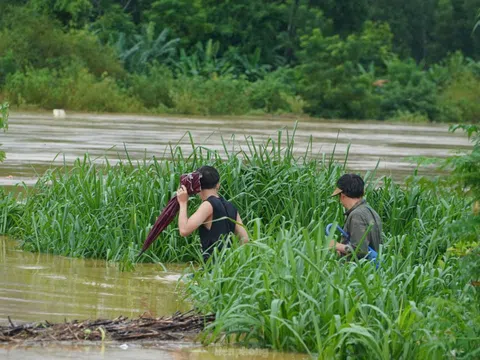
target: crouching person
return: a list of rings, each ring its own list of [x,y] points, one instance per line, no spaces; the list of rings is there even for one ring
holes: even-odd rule
[[[382,241],[382,222],[377,212],[371,208],[363,198],[364,194],[364,182],[362,178],[355,174],[344,174],[337,182],[337,187],[331,196],[338,196],[340,202],[346,210],[344,214],[346,218],[344,224],[342,242],[336,242],[332,240],[329,245],[333,248],[342,256],[356,254],[356,258],[370,258],[373,253],[375,258]]]

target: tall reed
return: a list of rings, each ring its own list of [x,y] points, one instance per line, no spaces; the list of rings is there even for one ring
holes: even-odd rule
[[[171,145],[163,162],[154,158],[137,162],[131,161],[127,151],[126,159],[115,164],[98,164],[87,155],[72,165],[49,170],[33,188],[26,189],[25,203],[19,204],[4,195],[0,202],[0,222],[2,229],[22,240],[23,249],[80,257],[93,257],[125,262],[133,262],[154,220],[178,186],[179,175],[207,164],[216,166],[221,174],[221,193],[237,206],[245,221],[252,240],[245,246],[224,249],[216,262],[207,262],[188,284],[190,297],[200,311],[216,313],[216,321],[207,328],[205,341],[231,340],[281,350],[295,350],[316,354],[319,358],[406,359],[474,358],[480,356],[480,296],[463,271],[460,260],[445,250],[458,239],[452,229],[469,209],[469,201],[441,186],[439,181],[413,177],[400,187],[389,178],[375,179],[373,173],[364,174],[367,181],[366,198],[383,218],[385,242],[380,251],[380,269],[367,262],[348,262],[338,259],[326,246],[335,234],[325,237],[324,228],[327,223],[343,221],[343,212],[337,199],[329,197],[338,177],[346,171],[345,166],[333,161],[333,156],[313,154],[311,142],[302,153],[295,152],[295,133],[279,132],[277,137],[259,143],[248,137],[241,147],[224,142],[222,152],[195,145],[192,138],[190,151]],[[199,259],[197,237],[181,238],[173,223],[143,256],[141,261],[185,261]],[[197,197],[190,208],[191,212],[200,202]]]
[[[311,228],[320,222],[342,221],[343,215],[337,200],[330,197],[335,181],[345,170],[344,165],[333,162],[333,155],[313,155],[311,141],[302,153],[295,152],[295,132],[279,131],[278,136],[259,143],[248,137],[242,147],[232,142],[223,142],[222,153],[195,144],[190,137],[191,150],[187,152],[182,147],[172,145],[163,156],[169,159],[160,161],[155,158],[134,162],[126,151],[126,159],[111,165],[107,159],[102,165],[94,161],[87,155],[69,165],[47,171],[33,188],[26,189],[26,199],[21,212],[9,226],[8,232],[23,240],[23,249],[80,257],[104,258],[112,261],[133,260],[161,209],[175,192],[180,174],[191,171],[205,164],[216,166],[221,173],[221,194],[234,203],[247,223],[258,219],[271,226],[287,226]],[[375,185],[372,174],[367,174],[367,198],[385,220],[384,232],[409,236],[412,231],[425,234],[424,240],[435,235],[424,230],[421,214],[426,209],[439,221],[445,217],[453,219],[461,215],[462,200],[453,198],[441,203],[438,194],[434,196],[415,185],[403,189],[386,177],[381,188]],[[198,239],[180,237],[173,222],[141,260],[143,261],[185,261],[196,259]],[[193,209],[200,203],[197,197],[189,209]]]
[[[480,297],[478,291],[462,273],[460,260],[443,252],[444,242],[452,241],[447,234],[439,231],[424,239],[425,232],[388,235],[381,251],[379,269],[367,261],[351,262],[340,260],[326,247],[331,238],[324,235],[324,223],[320,222],[305,227],[290,225],[288,221],[280,220],[276,226],[258,221],[252,234],[253,239],[249,244],[217,254],[221,261],[206,263],[204,271],[197,272],[189,284],[189,292],[196,307],[204,313],[216,313],[216,321],[206,329],[204,342],[209,343],[226,339],[230,341],[282,350],[307,352],[321,359],[434,359],[457,358],[473,359],[478,357],[480,345]],[[432,231],[439,224],[426,212],[424,224]]]

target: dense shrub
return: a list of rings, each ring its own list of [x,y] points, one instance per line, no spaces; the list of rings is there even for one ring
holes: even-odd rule
[[[231,114],[235,115],[244,114],[249,110],[248,98],[244,92],[248,84],[246,80],[240,79],[235,79],[230,76],[206,79],[198,76],[192,77],[181,76],[175,82],[172,92],[175,112],[190,114],[212,115]]]
[[[59,75],[57,70],[45,68],[40,69],[28,68],[24,71],[18,71],[7,76],[5,87],[6,95],[13,105],[26,105],[24,104],[34,105],[48,109],[65,107],[67,103],[67,98],[68,94],[62,91],[60,84]]]
[[[301,98],[296,96],[296,83],[295,74],[292,69],[281,69],[268,74],[262,80],[258,80],[252,83],[249,89],[249,96],[250,106],[254,109],[263,110],[268,113],[279,112],[302,113],[304,104]]]
[[[384,72],[383,59],[391,56],[391,44],[392,36],[388,25],[376,24],[368,22],[360,34],[350,35],[345,40],[338,36],[326,37],[318,30],[314,30],[311,36],[303,37],[301,57],[302,63],[298,68],[300,80],[300,93],[307,101],[307,110],[313,114],[328,117],[374,118],[378,116],[378,96],[374,91],[373,83],[376,75]]]
[[[100,76],[105,72],[114,76],[123,76],[125,72],[114,51],[110,47],[101,45],[95,35],[83,30],[76,30],[64,31],[56,21],[44,15],[39,14],[29,8],[19,8],[11,11],[4,17],[5,23],[4,28],[0,30],[0,60],[0,71],[2,62],[8,61],[10,71],[17,69],[22,70],[28,67],[57,69],[73,63],[80,63],[96,76]]]
[[[60,70],[45,68],[39,69],[27,68],[25,72],[17,72],[8,76],[5,85],[6,95],[14,105],[35,105],[44,109],[62,108],[89,111],[118,111],[125,112],[142,110],[141,104],[134,98],[129,97],[117,84],[114,79],[106,74],[99,79],[80,66],[71,66]]]
[[[160,108],[161,109],[173,107],[173,101],[171,92],[173,87],[174,81],[172,71],[164,65],[153,65],[143,74],[135,73],[129,76],[127,81],[126,86],[130,95],[138,98],[142,103],[145,108],[154,109]]]
[[[442,121],[471,123],[480,121],[480,77],[475,75],[473,72],[465,72],[448,84],[439,95],[437,100],[437,104],[439,111],[438,120]]]
[[[381,93],[381,104],[382,116],[390,117],[399,112],[407,112],[427,115],[430,119],[434,119],[438,111],[436,105],[436,95],[437,87],[434,81],[430,77],[428,73],[420,69],[418,65],[412,60],[403,61],[396,59],[386,62],[387,70],[386,79],[389,81],[380,89]]]

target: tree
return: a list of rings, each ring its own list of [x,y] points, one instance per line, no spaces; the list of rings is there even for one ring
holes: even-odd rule
[[[368,0],[330,0],[326,1],[322,0],[323,1],[314,1],[319,3],[318,6],[323,10],[326,17],[332,19],[335,33],[344,37],[361,30],[365,21],[369,19],[369,7]]]
[[[179,41],[179,39],[168,40],[169,29],[164,29],[157,37],[155,34],[155,24],[151,22],[147,25],[143,25],[141,33],[133,36],[133,44],[130,48],[125,49],[127,43],[126,36],[122,33],[117,43],[117,50],[122,61],[124,62],[127,69],[132,72],[141,72],[145,70],[149,64],[155,61],[159,63],[165,63],[170,60],[176,49],[176,45]]]
[[[472,33],[475,33],[476,29],[480,26],[480,8],[478,12],[477,19],[478,19],[473,29]]]
[[[372,83],[376,80],[376,76],[382,76],[385,72],[385,61],[393,56],[391,49],[392,36],[388,24],[375,24],[367,21],[361,34],[353,34],[342,40],[338,35],[326,37],[318,30],[314,31],[311,36],[302,37],[302,50],[299,55],[302,64],[298,67],[300,82],[301,96],[308,101],[307,110],[313,114],[325,117],[350,118],[377,118],[378,114],[380,101]]]

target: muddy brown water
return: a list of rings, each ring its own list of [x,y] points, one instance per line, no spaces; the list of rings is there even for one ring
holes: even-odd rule
[[[185,265],[138,264],[133,272],[121,272],[116,265],[101,260],[79,259],[43,254],[25,252],[18,249],[16,242],[0,236],[0,322],[6,324],[9,316],[15,324],[44,320],[59,322],[66,320],[81,319],[114,318],[120,315],[131,317],[137,316],[146,312],[154,316],[170,315],[177,311],[187,311],[193,306],[183,298],[181,275],[188,273]],[[281,353],[258,349],[218,346],[203,347],[197,342],[150,342],[119,343],[111,342],[104,343],[92,342],[77,343],[61,342],[37,343],[0,343],[0,358],[16,360],[41,359],[170,359],[177,360],[238,359],[253,360],[260,359],[297,360],[309,358],[303,354]]]
[[[93,157],[107,158],[112,162],[117,161],[119,152],[123,157],[125,145],[132,159],[140,159],[154,155],[161,158],[167,155],[166,150],[167,146],[178,142],[187,153],[191,151],[190,139],[185,134],[189,130],[196,145],[200,145],[223,152],[222,136],[230,149],[234,146],[245,146],[245,136],[252,136],[258,143],[270,136],[277,139],[277,130],[287,128],[291,131],[296,120],[275,118],[217,118],[213,119],[162,117],[139,115],[106,115],[72,114],[63,119],[55,118],[49,113],[11,113],[8,133],[0,134],[0,142],[7,155],[7,159],[0,167],[0,185],[11,186],[20,182],[31,186],[48,167],[61,165],[64,161],[69,164],[87,152]],[[416,163],[410,159],[417,156],[445,158],[457,150],[468,150],[471,145],[462,133],[449,134],[447,125],[422,124],[417,125],[377,122],[329,121],[298,119],[299,123],[295,139],[295,148],[299,153],[306,150],[310,136],[313,141],[312,154],[331,154],[335,146],[335,157],[340,160],[344,158],[349,144],[348,168],[362,172],[374,169],[379,161],[378,173],[391,175],[400,180],[415,169]],[[428,173],[429,167],[422,171]]]
[[[167,145],[178,142],[187,154],[191,149],[190,140],[184,135],[189,130],[195,143],[223,152],[222,136],[230,148],[245,145],[247,135],[259,142],[270,136],[277,138],[277,130],[288,128],[291,134],[295,119],[268,118],[196,118],[158,117],[139,115],[110,115],[70,114],[64,119],[55,118],[49,113],[11,113],[9,132],[0,135],[3,150],[7,152],[7,159],[0,167],[0,185],[11,191],[18,182],[30,187],[48,167],[70,164],[87,151],[92,157],[107,158],[114,163],[126,146],[132,159],[140,159],[151,156],[164,157]],[[138,265],[134,272],[120,272],[117,266],[100,260],[74,259],[43,254],[28,253],[18,250],[12,241],[0,237],[0,322],[5,323],[9,315],[15,323],[43,320],[56,321],[91,318],[112,318],[122,315],[131,317],[147,312],[155,316],[169,315],[178,310],[188,310],[192,305],[183,299],[182,284],[177,281],[185,271],[185,265],[169,265],[165,268],[158,264]],[[456,151],[468,151],[471,145],[463,134],[449,134],[447,125],[416,125],[376,122],[349,122],[300,119],[295,138],[295,147],[298,153],[306,150],[310,137],[313,141],[312,154],[330,153],[335,149],[336,159],[343,160],[350,143],[348,167],[362,172],[374,169],[378,165],[379,174],[388,174],[400,180],[412,172],[417,164],[410,159],[415,156],[444,158]],[[46,345],[30,344],[0,345],[0,358],[15,359],[87,359],[122,358],[201,359],[233,358],[246,359],[298,359],[306,356],[298,354],[276,353],[262,350],[221,347],[204,347],[191,343],[113,344],[74,344],[55,343]],[[426,167],[421,172],[434,175],[434,169]]]
[[[220,359],[257,360],[306,360],[312,357],[302,354],[276,352],[260,349],[234,347],[214,346],[204,347],[198,344],[186,343],[164,343],[122,344],[84,344],[51,343],[47,344],[0,345],[0,358],[4,359],[17,360],[77,359],[81,360],[85,359],[92,360],[109,359],[122,360],[126,359],[145,360],[149,359],[182,360],[213,360]]]
[[[0,238],[0,271],[2,275],[0,279],[0,322],[7,323],[7,315],[15,322],[25,322],[43,320],[51,322],[80,319],[114,318],[120,315],[134,317],[146,312],[154,316],[170,315],[175,312],[189,310],[192,306],[184,301],[181,285],[177,286],[177,281],[181,276],[185,265],[168,265],[166,269],[162,265],[152,264],[138,264],[133,272],[121,272],[117,265],[101,260],[71,258],[46,254],[32,253],[19,250],[16,243],[6,238]]]

